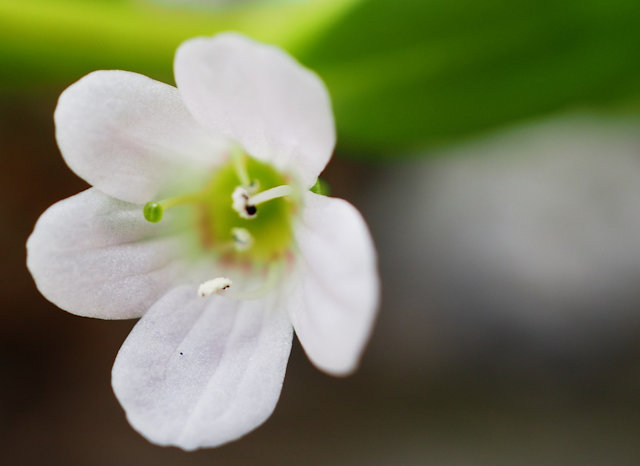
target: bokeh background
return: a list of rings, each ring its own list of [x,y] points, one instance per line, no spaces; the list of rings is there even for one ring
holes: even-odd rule
[[[302,1],[0,0],[0,231],[3,255],[0,267],[0,462],[10,465],[521,465],[640,465],[640,27],[640,4],[635,0],[314,0]],[[70,316],[40,297],[26,269],[24,244],[38,216],[51,204],[87,187],[63,163],[55,144],[52,117],[58,95],[65,87],[94,69],[128,69],[172,84],[172,55],[182,39],[233,29],[285,48],[323,77],[332,95],[339,135],[336,155],[324,174],[335,195],[352,201],[366,216],[378,248],[384,302],[360,371],[346,379],[334,379],[315,370],[295,343],[282,395],[273,417],[247,437],[221,448],[190,453],[151,445],[130,428],[110,388],[110,370],[115,354],[135,322],[102,321]]]

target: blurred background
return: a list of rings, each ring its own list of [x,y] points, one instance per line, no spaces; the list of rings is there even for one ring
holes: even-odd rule
[[[0,268],[0,460],[11,465],[492,465],[640,465],[640,42],[640,3],[636,0],[292,0],[288,1],[140,0],[0,0],[0,215],[3,258]],[[40,297],[25,266],[25,242],[40,214],[50,205],[87,187],[63,163],[55,143],[52,116],[60,91],[94,69],[127,69],[173,84],[172,61],[175,48],[185,38],[233,30],[282,46],[323,77],[332,95],[339,137],[336,155],[324,174],[334,193],[359,207],[368,221],[378,248],[384,302],[360,371],[346,379],[334,379],[315,370],[295,342],[281,398],[272,418],[245,438],[221,448],[190,453],[149,444],[130,428],[110,388],[110,369],[118,349],[135,322],[101,321],[71,316]]]

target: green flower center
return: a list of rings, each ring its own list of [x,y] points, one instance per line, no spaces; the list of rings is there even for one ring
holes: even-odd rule
[[[249,205],[247,210],[254,215],[249,218],[243,218],[233,207],[233,194],[240,182],[233,162],[228,163],[217,170],[206,190],[206,201],[203,206],[203,230],[213,244],[234,244],[237,257],[249,259],[253,262],[268,262],[279,259],[289,249],[292,239],[291,220],[297,203],[289,197],[279,197],[255,206]],[[246,157],[245,162],[246,173],[257,192],[262,192],[278,186],[286,185],[288,180],[268,164]],[[238,231],[249,233],[251,245],[245,249],[238,245],[243,243],[242,238],[238,238]]]
[[[151,222],[159,222],[162,218],[164,210],[180,204],[193,204],[195,211],[194,220],[202,248],[218,253],[226,259],[242,263],[248,262],[255,265],[266,264],[282,259],[290,249],[293,237],[292,230],[292,219],[295,214],[299,199],[297,191],[292,188],[290,179],[277,171],[270,165],[237,152],[228,162],[217,168],[211,179],[201,191],[156,202],[150,202],[145,205],[143,211],[145,218]]]

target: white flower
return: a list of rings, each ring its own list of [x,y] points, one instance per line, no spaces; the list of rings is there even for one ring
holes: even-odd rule
[[[108,319],[141,318],[117,354],[111,382],[132,426],[153,443],[191,449],[216,446],[242,436],[266,420],[279,398],[294,329],[311,362],[329,374],[344,375],[354,370],[370,332],[379,296],[375,252],[366,226],[356,209],[345,201],[308,192],[329,159],[336,139],[329,97],[321,80],[282,51],[232,33],[190,40],[179,47],[174,61],[177,89],[131,72],[97,71],[83,78],[62,93],[55,114],[57,140],[66,164],[94,187],[52,206],[40,218],[27,244],[27,264],[41,293],[60,308],[78,315]],[[247,215],[238,214],[239,187]]]

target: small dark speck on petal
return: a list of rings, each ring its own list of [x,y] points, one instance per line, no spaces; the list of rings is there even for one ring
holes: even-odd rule
[[[178,353],[181,355],[183,355],[183,352]]]

